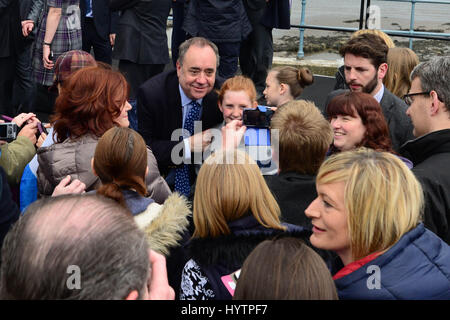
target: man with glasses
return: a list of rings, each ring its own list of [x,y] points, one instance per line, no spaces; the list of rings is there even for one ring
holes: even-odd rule
[[[344,69],[347,85],[351,91],[370,93],[380,104],[385,118],[388,125],[394,151],[399,151],[401,145],[407,141],[413,139],[411,122],[405,114],[407,107],[403,101],[397,97],[384,87],[383,80],[388,70],[387,55],[389,49],[384,40],[380,37],[374,34],[365,33],[351,39],[340,49],[340,53],[344,59]],[[326,107],[331,99],[340,94],[344,93],[347,90],[337,90],[329,93],[325,107]]]
[[[401,147],[401,153],[410,159],[414,164],[413,172],[420,181],[424,190],[425,200],[424,223],[426,227],[433,231],[445,241],[450,244],[450,123],[450,56],[445,56],[434,58],[415,67],[411,74],[411,87],[408,94],[403,97],[409,107],[405,113],[411,118],[414,128],[413,133],[416,139],[408,142]]]

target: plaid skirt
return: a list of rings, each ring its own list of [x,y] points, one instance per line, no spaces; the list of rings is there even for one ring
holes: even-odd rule
[[[33,51],[33,77],[35,82],[42,85],[49,86],[53,84],[54,75],[54,71],[44,68],[43,61],[43,45],[46,28],[46,23],[49,7],[61,8],[62,10],[61,18],[55,34],[52,41],[51,50],[54,56],[53,61],[56,61],[59,56],[63,53],[72,50],[82,50],[82,39],[80,17],[79,0],[46,0],[43,15],[40,20],[38,28],[37,35]]]

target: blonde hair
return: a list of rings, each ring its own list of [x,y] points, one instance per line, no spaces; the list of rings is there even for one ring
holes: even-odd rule
[[[302,67],[298,69],[294,67],[290,66],[286,66],[282,67],[276,67],[270,70],[270,72],[274,72],[275,77],[281,85],[283,83],[289,86],[291,95],[295,98],[301,95],[305,87],[311,85],[314,81],[314,77],[312,73],[308,68]]]
[[[395,45],[393,41],[390,37],[389,35],[388,35],[384,32],[378,29],[362,29],[355,31],[350,37],[351,39],[363,34],[373,34],[378,36],[383,39],[388,48],[393,48],[396,46]]]
[[[248,215],[253,215],[258,222],[265,227],[286,230],[280,223],[280,209],[261,174],[260,170],[255,161],[250,158],[245,152],[236,149],[226,151],[220,150],[208,157],[202,165],[197,178],[193,209],[193,219],[195,227],[194,237],[216,237],[230,233],[228,223]]]
[[[420,221],[424,201],[422,189],[420,184],[411,171],[398,157],[387,152],[379,152],[365,148],[361,148],[355,151],[341,152],[327,159],[320,168],[317,177],[317,184],[325,184],[342,181],[346,181],[344,200],[348,215],[348,225],[353,259],[357,260],[375,252],[385,251],[393,245],[406,233],[417,226]]]
[[[302,100],[294,100],[286,104],[275,113],[271,120],[271,129],[275,129],[279,130],[277,135],[272,136],[279,149],[279,165],[281,172],[294,171],[303,174],[315,175],[324,159],[327,151],[333,140],[333,131],[330,124],[324,117],[320,111],[313,102]]]
[[[419,59],[417,55],[411,49],[407,48],[399,47],[389,49],[387,59],[388,66],[388,70],[386,75],[383,80],[385,87],[395,95],[401,98],[409,91],[411,84],[410,75],[415,66],[419,64]]]
[[[223,101],[225,93],[228,91],[244,91],[249,96],[251,103],[255,102],[257,97],[256,90],[255,86],[253,82],[250,78],[240,75],[228,79],[224,82],[220,89],[218,93],[218,104],[221,105]]]

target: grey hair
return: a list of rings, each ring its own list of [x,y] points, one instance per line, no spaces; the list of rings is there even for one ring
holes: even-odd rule
[[[435,90],[439,98],[445,105],[446,109],[450,112],[450,56],[440,56],[438,57],[434,57],[428,61],[418,64],[413,70],[410,77],[411,81],[418,77],[420,81],[423,91],[427,92]]]
[[[214,52],[216,56],[216,69],[217,67],[218,69],[220,60],[218,48],[217,47],[214,43],[207,39],[202,37],[193,37],[183,42],[179,47],[179,54],[178,61],[180,65],[183,65],[185,55],[188,50],[191,46],[196,46],[202,48],[206,46],[209,46]]]
[[[110,199],[95,195],[65,195],[36,201],[31,205],[6,236],[2,250],[2,259],[0,283],[0,299],[17,299],[21,300],[36,299],[74,299],[81,300],[100,299],[105,300],[126,298],[131,291],[136,290],[142,295],[148,279],[150,266],[146,237],[123,208]],[[69,286],[72,274],[70,266],[77,266],[80,272],[79,283],[80,287]]]

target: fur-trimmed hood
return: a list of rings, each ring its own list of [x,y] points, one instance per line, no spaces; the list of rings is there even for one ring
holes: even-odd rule
[[[135,221],[141,230],[143,230],[147,236],[148,242],[150,248],[166,256],[169,254],[171,248],[178,246],[183,234],[187,229],[189,223],[188,218],[191,214],[191,210],[190,205],[185,197],[181,196],[177,192],[169,196],[162,206],[154,202],[149,205],[146,210],[134,217]]]

